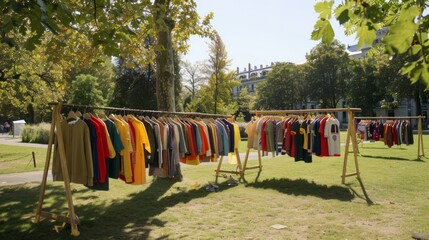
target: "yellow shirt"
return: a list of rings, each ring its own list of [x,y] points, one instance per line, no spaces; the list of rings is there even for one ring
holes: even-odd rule
[[[130,131],[128,123],[127,123],[119,118],[111,115],[117,126],[120,137],[122,142],[123,142],[124,148],[120,153],[121,157],[121,166],[122,166],[120,175],[121,174],[125,178],[125,182],[132,182],[133,173],[132,170],[130,154],[131,154],[133,150],[131,142]]]
[[[136,162],[134,168],[134,183],[132,184],[145,184],[146,182],[146,177],[145,158],[144,153],[143,146],[145,146],[146,150],[151,151],[147,133],[143,123],[137,119],[132,117],[131,121],[135,131],[136,146],[135,150],[136,158]]]
[[[239,145],[240,140],[241,142],[241,137],[238,125],[236,123],[232,123],[234,127],[233,126],[234,130],[234,151],[233,153],[229,152],[228,155],[228,162],[231,164],[237,164],[237,158],[235,149],[237,149]]]

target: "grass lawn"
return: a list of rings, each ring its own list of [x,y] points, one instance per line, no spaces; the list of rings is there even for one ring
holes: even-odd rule
[[[47,151],[46,148],[34,147],[27,147],[8,145],[4,145],[0,144],[0,174],[8,173],[23,172],[28,171],[43,170],[45,164]],[[36,165],[35,169],[32,158],[32,152],[35,152]]]
[[[342,171],[343,157],[313,157],[313,163],[294,162],[292,158],[284,156],[263,158],[263,170],[259,176],[255,170],[246,171],[246,181],[236,186],[228,186],[226,178],[219,179],[219,192],[207,192],[204,187],[209,181],[213,182],[216,164],[203,164],[199,166],[187,166],[183,168],[184,181],[178,182],[162,179],[148,179],[149,183],[143,186],[128,185],[119,180],[110,180],[110,191],[96,191],[88,189],[82,185],[72,184],[72,188],[75,210],[81,221],[79,228],[81,235],[75,239],[282,239],[410,239],[413,232],[429,233],[429,216],[428,159],[417,160],[417,136],[415,136],[416,144],[408,146],[395,146],[390,149],[380,142],[359,145],[360,154],[359,159],[362,182],[353,177],[346,178],[347,185],[342,185],[340,177]],[[39,184],[29,183],[15,186],[0,187],[0,239],[70,239],[70,229],[66,228],[57,233],[51,229],[61,223],[55,223],[45,220],[38,224],[32,224],[39,193]],[[67,212],[63,184],[58,182],[49,182],[44,210],[62,214]],[[275,224],[285,225],[283,229],[278,230],[270,227]],[[349,161],[350,171],[353,172],[353,161]],[[429,136],[424,136],[424,142],[429,143]]]

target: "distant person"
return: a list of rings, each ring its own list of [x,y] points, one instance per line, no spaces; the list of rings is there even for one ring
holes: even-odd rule
[[[4,127],[1,123],[0,125],[0,133],[3,133],[4,131]]]
[[[4,124],[4,128],[6,133],[8,133],[10,130],[10,124],[6,121]]]

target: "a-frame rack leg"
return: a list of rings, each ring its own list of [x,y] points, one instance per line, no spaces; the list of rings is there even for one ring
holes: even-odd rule
[[[356,136],[356,132],[354,126],[354,121],[353,112],[349,110],[348,113],[348,128],[347,132],[345,150],[343,166],[342,179],[342,184],[345,184],[345,178],[351,176],[357,176],[357,178],[360,178],[360,174],[357,156],[358,150],[358,145]],[[348,159],[349,147],[350,139],[352,142],[353,153],[356,171],[357,172],[353,173],[347,174],[347,165]]]
[[[248,148],[246,152],[243,168],[243,175],[244,175],[246,170],[251,169],[259,169],[259,171],[262,171],[262,166],[260,150],[258,150],[258,161],[259,165],[257,166],[247,167],[248,160],[250,149]]]
[[[421,159],[422,155],[423,157],[425,156],[424,153],[423,139],[422,134],[422,118],[423,117],[419,116],[418,121],[418,154],[417,159]],[[421,148],[421,152],[420,150]]]
[[[79,236],[80,233],[78,229],[79,220],[75,213],[71,191],[70,182],[67,168],[65,152],[65,148],[62,135],[61,122],[60,116],[61,108],[61,104],[57,104],[59,105],[55,106],[52,115],[52,122],[50,136],[46,161],[44,171],[43,177],[40,190],[39,201],[36,211],[35,222],[36,223],[40,222],[40,217],[52,219],[71,224],[71,236]],[[43,203],[45,194],[47,178],[50,162],[52,147],[53,142],[55,133],[55,127],[57,130],[57,140],[60,162],[62,170],[64,180],[64,184],[69,211],[69,216],[64,216],[42,211]]]
[[[55,106],[52,114],[52,118],[50,131],[50,135],[48,144],[47,153],[44,170],[43,176],[40,188],[39,200],[38,205],[36,209],[36,213],[34,221],[35,223],[39,223],[40,221],[42,207],[44,200],[47,178],[49,169],[52,150],[52,147],[54,140],[55,122],[55,113],[57,110],[57,106]]]
[[[244,176],[243,168],[241,162],[239,153],[237,148],[236,147],[234,152],[236,156],[237,160],[237,167],[235,171],[231,170],[222,170],[221,168],[223,161],[224,156],[221,156],[221,157],[218,163],[217,169],[215,170],[216,174],[216,178],[215,182],[217,183],[218,179],[220,173],[229,173],[239,175],[242,180]]]

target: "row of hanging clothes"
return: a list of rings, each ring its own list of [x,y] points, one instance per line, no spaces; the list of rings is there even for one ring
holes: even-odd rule
[[[404,144],[409,145],[414,144],[412,124],[409,120],[375,120],[355,119],[355,125],[356,131],[361,140],[366,141],[383,141],[386,146],[391,147],[394,145],[399,145]]]
[[[303,161],[308,163],[312,163],[312,155],[323,156],[340,156],[340,127],[338,119],[333,115],[327,115],[320,115],[290,116],[281,118],[270,116],[264,117],[251,121],[246,127],[245,131],[248,135],[248,147],[266,152],[271,152],[275,151],[279,154],[293,156],[295,161]]]
[[[146,175],[167,178],[181,177],[180,163],[196,165],[202,162],[216,161],[218,156],[228,156],[234,158],[234,149],[239,147],[240,135],[238,125],[224,118],[212,119],[169,117],[151,117],[135,116],[131,114],[125,115],[111,114],[107,116],[103,114],[98,115],[89,113],[81,114],[77,112],[70,111],[67,117],[62,118],[61,126],[70,181],[75,183],[79,183],[95,189],[109,190],[109,178],[120,179],[129,184],[140,185],[146,183]],[[55,144],[52,172],[54,181],[59,181],[63,180],[57,145]]]

